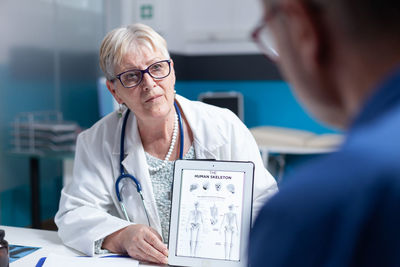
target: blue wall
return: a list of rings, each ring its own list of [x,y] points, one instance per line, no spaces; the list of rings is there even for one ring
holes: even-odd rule
[[[291,92],[287,83],[282,81],[176,81],[176,87],[177,93],[182,95],[192,100],[196,100],[200,93],[208,91],[214,91],[218,92],[225,91],[236,91],[243,94],[244,102],[244,121],[247,127],[264,126],[276,126],[293,128],[311,131],[319,134],[324,133],[331,133],[335,131],[322,125],[310,117],[298,103]]]
[[[0,193],[0,208],[2,215],[0,224],[14,226],[26,227],[31,224],[31,215],[30,211],[31,205],[31,198],[28,174],[25,177],[25,183],[4,191]],[[45,159],[47,160],[41,160],[39,164],[41,181],[40,186],[41,198],[40,196],[41,206],[41,220],[46,220],[54,217],[55,213],[58,209],[58,205],[62,186],[62,179],[61,175],[62,171],[62,163],[58,160]],[[28,170],[28,160],[19,157],[20,162],[16,166],[14,162],[13,165],[23,170]]]

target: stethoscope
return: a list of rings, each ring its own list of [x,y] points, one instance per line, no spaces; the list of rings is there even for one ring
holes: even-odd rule
[[[116,194],[122,210],[127,221],[130,222],[129,216],[128,215],[124,204],[120,194],[119,184],[122,179],[128,178],[133,181],[140,196],[145,214],[147,218],[148,224],[150,227],[150,222],[147,210],[145,206],[144,200],[142,192],[142,188],[140,182],[132,175],[128,173],[125,173],[122,163],[124,159],[124,149],[125,131],[127,122],[130,112],[128,108],[124,117],[122,126],[120,144],[120,174],[116,181],[115,186]],[[180,132],[180,149],[179,158],[181,159],[183,158],[184,136],[181,117],[181,113],[178,106],[175,101],[174,104],[178,117]]]

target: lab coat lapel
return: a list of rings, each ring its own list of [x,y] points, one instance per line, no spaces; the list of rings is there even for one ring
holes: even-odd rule
[[[137,121],[132,111],[127,122],[125,137],[125,158],[122,162],[122,164],[125,169],[126,173],[133,175],[140,183],[142,187],[142,191],[151,226],[157,230],[161,235],[161,228],[160,219],[158,214],[151,181],[150,176],[148,171],[148,167],[143,146],[141,142],[140,136],[138,130]],[[119,155],[119,144],[118,146],[118,157]],[[139,202],[138,205],[142,205]]]

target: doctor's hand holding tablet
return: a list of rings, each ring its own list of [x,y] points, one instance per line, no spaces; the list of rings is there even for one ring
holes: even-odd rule
[[[275,180],[264,167],[255,141],[248,129],[231,111],[202,103],[189,100],[176,94],[174,89],[175,83],[174,61],[170,58],[165,40],[151,28],[142,24],[133,24],[112,30],[105,36],[100,49],[100,65],[107,80],[107,87],[115,99],[120,105],[120,109],[104,117],[87,130],[81,133],[78,138],[74,164],[73,179],[62,191],[59,209],[55,219],[60,237],[66,245],[90,255],[108,252],[127,254],[134,258],[145,261],[159,263],[167,263],[168,251],[165,244],[169,242],[172,196],[172,187],[174,180],[174,162],[178,159],[188,160],[203,159],[212,159],[230,161],[250,161],[254,163],[254,185],[252,197],[252,213],[245,215],[254,217],[267,199],[277,191]],[[203,210],[205,221],[210,215],[208,204],[214,204],[227,213],[227,207],[221,199],[233,197],[231,192],[225,196],[222,192],[214,196],[211,192],[211,185],[229,193],[228,188],[214,185],[210,183],[207,192],[200,183],[197,188],[190,191],[195,198],[201,199],[199,208]],[[199,237],[197,247],[204,254],[204,244]],[[204,227],[204,231],[214,231],[209,227]],[[223,248],[224,238],[220,241]],[[229,232],[225,237],[230,238]]]

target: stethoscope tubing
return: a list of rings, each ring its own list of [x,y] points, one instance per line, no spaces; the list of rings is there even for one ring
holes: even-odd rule
[[[150,227],[150,222],[149,218],[145,204],[142,192],[142,188],[140,183],[132,174],[125,173],[124,168],[122,163],[124,159],[124,145],[126,128],[127,122],[130,112],[128,108],[124,117],[121,131],[120,148],[120,174],[116,181],[115,185],[115,189],[117,197],[126,220],[130,223],[130,220],[120,194],[119,185],[120,181],[125,178],[129,178],[135,183],[137,191],[141,198],[146,217],[147,217],[148,224]],[[177,113],[178,117],[180,136],[180,147],[179,158],[181,159],[183,158],[184,140],[184,136],[182,119],[180,110],[175,100],[174,102],[174,106]]]

